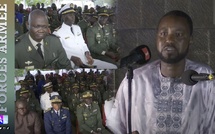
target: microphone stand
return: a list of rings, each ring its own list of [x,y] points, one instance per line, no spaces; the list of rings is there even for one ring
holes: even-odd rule
[[[132,83],[133,75],[133,70],[132,66],[129,65],[127,68],[128,68],[127,74],[128,84],[128,126],[129,134],[132,134],[132,130],[131,119],[131,114],[132,100],[132,85],[131,87]]]

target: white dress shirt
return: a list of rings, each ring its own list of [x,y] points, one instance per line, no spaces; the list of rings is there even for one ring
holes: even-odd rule
[[[40,100],[40,102],[42,110],[45,110],[43,111],[47,110],[52,107],[50,99],[50,96],[48,92],[45,92],[45,93],[41,95]],[[58,92],[53,92],[52,91],[51,96],[55,95],[59,95]]]

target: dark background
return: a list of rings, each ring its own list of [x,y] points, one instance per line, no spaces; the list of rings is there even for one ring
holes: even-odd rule
[[[163,15],[169,11],[174,10],[181,10],[185,12],[190,15],[193,21],[194,30],[193,34],[193,38],[194,42],[190,47],[188,58],[195,61],[199,61],[208,64],[215,70],[215,24],[213,24],[213,20],[215,4],[214,5],[215,0],[117,0],[116,5],[116,13],[119,45],[122,51],[122,57],[127,56],[130,51],[134,48],[140,45],[144,44],[150,47],[152,57],[150,61],[151,62],[157,59],[156,46],[155,48],[156,36],[156,28],[159,20]],[[124,77],[127,69],[119,69],[115,71],[116,81],[116,89],[118,89],[119,85]],[[135,66],[135,68],[139,66]]]

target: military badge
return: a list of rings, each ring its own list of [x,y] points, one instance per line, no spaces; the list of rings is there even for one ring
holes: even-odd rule
[[[28,50],[28,52],[32,51],[32,49],[29,45],[28,48],[27,52]]]
[[[62,119],[67,118],[67,116],[63,115]]]
[[[96,109],[94,110],[93,111],[93,112],[97,112],[97,109]]]
[[[33,63],[32,61],[29,61],[25,62],[25,64],[29,65]]]

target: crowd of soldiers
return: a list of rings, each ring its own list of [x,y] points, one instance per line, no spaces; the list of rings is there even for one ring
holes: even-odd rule
[[[51,73],[44,76],[38,69],[38,72],[34,77],[29,70],[24,80],[19,81],[21,88],[16,91],[16,101],[27,100],[27,107],[29,111],[33,111],[37,113],[41,123],[42,133],[48,133],[48,129],[46,124],[50,123],[44,119],[44,114],[53,110],[52,106],[52,101],[51,96],[54,100],[53,96],[58,97],[64,109],[68,109],[70,114],[71,130],[75,133],[82,132],[83,134],[88,133],[93,130],[94,131],[99,127],[96,125],[102,125],[98,128],[101,129],[102,133],[110,133],[105,129],[104,124],[104,119],[102,122],[102,117],[101,113],[103,113],[102,108],[104,101],[111,98],[115,95],[115,91],[113,81],[113,73],[105,70],[101,72],[98,70],[95,72],[91,70],[87,73],[84,69],[80,74],[78,71],[70,71],[61,75]],[[61,128],[53,122],[49,125],[54,128],[59,127],[58,132]],[[92,105],[92,111],[85,108],[88,102],[91,107]],[[86,101],[90,98],[91,102]],[[97,123],[100,122],[101,124]]]

